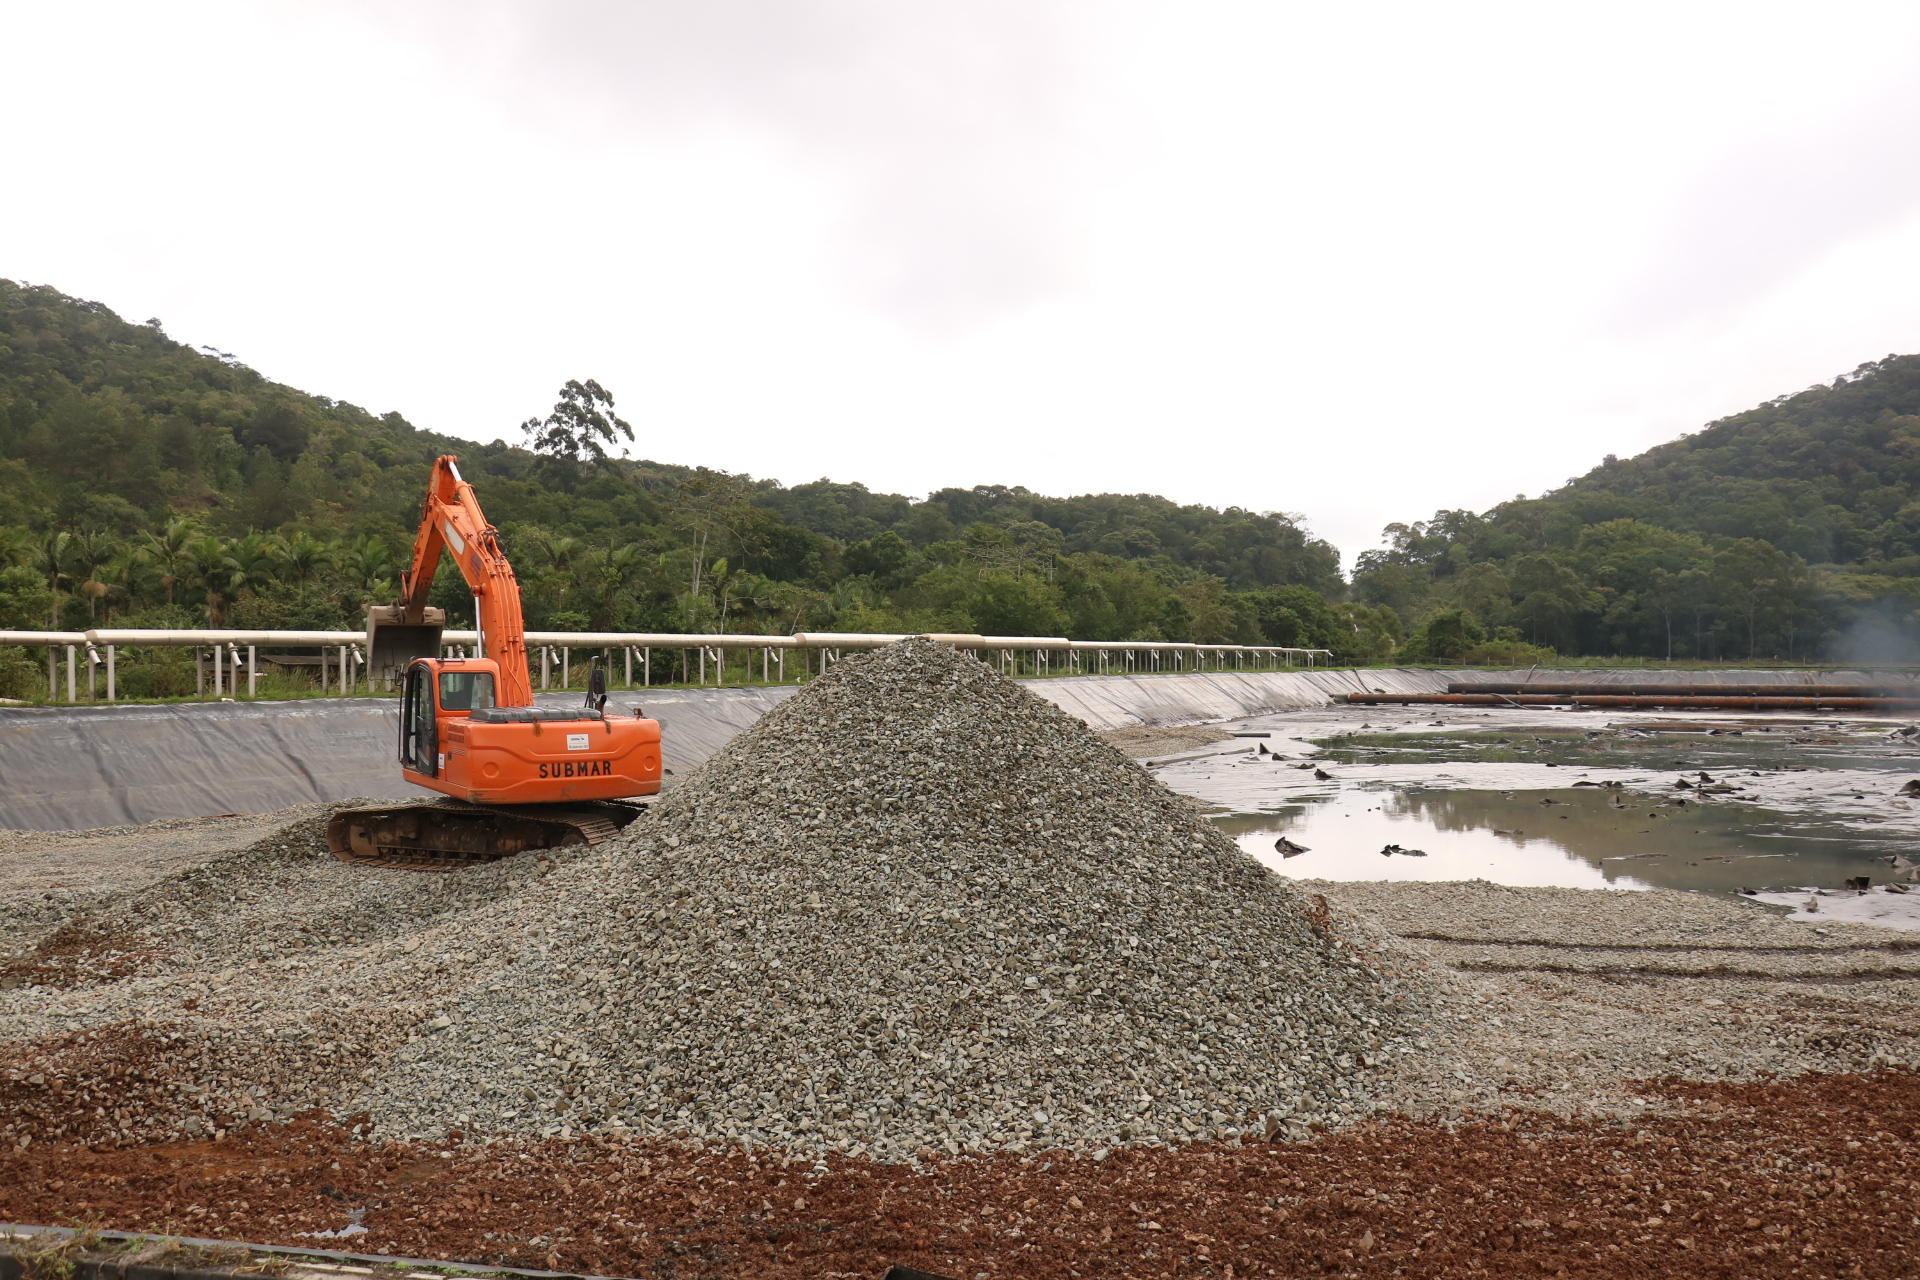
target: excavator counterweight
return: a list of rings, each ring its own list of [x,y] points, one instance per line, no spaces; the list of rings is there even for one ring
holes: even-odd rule
[[[537,849],[597,843],[614,835],[643,810],[634,799],[659,793],[663,775],[660,727],[653,719],[609,711],[597,677],[580,708],[534,706],[516,579],[498,540],[452,456],[441,456],[432,472],[411,567],[402,577],[402,599],[368,610],[368,649],[372,675],[401,684],[398,756],[403,778],[446,797],[433,803],[340,811],[328,823],[329,848],[345,862],[413,870],[453,870]],[[475,603],[478,644],[472,657],[441,658],[444,611],[425,605],[443,551],[459,565]]]

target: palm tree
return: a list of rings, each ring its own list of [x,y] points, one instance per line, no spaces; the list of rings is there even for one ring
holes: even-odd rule
[[[72,535],[66,531],[46,534],[33,549],[31,557],[32,565],[45,580],[54,596],[49,621],[49,628],[58,626],[59,594],[63,583],[71,581],[65,567]]]
[[[140,555],[159,570],[161,583],[166,588],[169,606],[174,603],[174,589],[181,578],[191,571],[194,562],[191,550],[198,533],[188,520],[177,516],[170,519],[162,532],[146,534],[139,548]]]
[[[252,533],[230,542],[228,554],[233,563],[232,580],[235,591],[240,594],[251,595],[273,582],[276,578],[278,539],[268,534]]]
[[[68,560],[74,571],[70,576],[79,578],[79,591],[86,598],[90,622],[94,619],[97,601],[106,595],[109,589],[107,584],[100,580],[102,569],[113,557],[118,547],[110,536],[98,530],[69,535],[67,547]]]
[[[216,536],[205,536],[194,541],[188,549],[189,578],[204,594],[209,625],[217,628],[224,624],[227,607],[238,597],[242,575],[240,563],[229,553],[229,543]]]
[[[620,597],[627,592],[645,567],[642,548],[635,543],[599,552],[590,558],[584,575],[588,580],[588,598],[592,602],[589,628],[600,632],[611,629],[615,610]]]
[[[397,590],[397,570],[387,544],[380,538],[361,535],[351,543],[335,550],[334,557],[338,570],[349,588],[355,607],[392,596]]]
[[[120,546],[101,571],[101,581],[109,587],[111,597],[126,607],[131,607],[135,592],[136,581],[145,563],[145,559],[138,547]],[[113,612],[109,607],[109,621]]]
[[[22,530],[9,527],[0,527],[0,567],[19,564],[23,565],[29,563],[33,554],[32,536]]]
[[[275,555],[279,563],[281,580],[292,585],[301,585],[319,579],[334,563],[334,553],[332,548],[304,532],[297,532],[279,543],[275,549]]]

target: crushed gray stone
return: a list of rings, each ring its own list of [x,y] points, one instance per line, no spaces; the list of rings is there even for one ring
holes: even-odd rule
[[[843,663],[744,732],[617,840],[557,866],[538,891],[501,899],[423,947],[421,957],[489,947],[507,963],[439,1007],[377,1076],[363,1101],[381,1133],[620,1131],[908,1158],[921,1152],[1231,1138],[1246,1130],[1292,1132],[1370,1110],[1369,1069],[1405,1049],[1423,994],[1376,939],[1347,939],[1312,917],[1316,907],[1074,718],[969,658],[930,641],[909,640]]]

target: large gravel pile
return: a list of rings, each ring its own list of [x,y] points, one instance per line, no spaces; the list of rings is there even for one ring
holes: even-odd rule
[[[366,1100],[381,1134],[435,1134],[451,1129],[552,1133],[607,1128],[906,1157],[923,1150],[1179,1140],[1330,1119],[1367,1105],[1364,1074],[1406,1020],[1406,993],[1311,917],[1313,905],[1079,722],[973,660],[929,641],[908,641],[842,664],[733,741],[616,843],[559,863],[536,890],[498,900],[427,944],[469,954],[489,937],[517,938],[504,964],[450,1003],[376,1075]]]

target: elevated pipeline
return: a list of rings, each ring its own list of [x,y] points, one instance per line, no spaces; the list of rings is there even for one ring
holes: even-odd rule
[[[1788,696],[1806,698],[1897,698],[1920,699],[1920,684],[1905,680],[1881,684],[1742,684],[1669,682],[1555,683],[1454,681],[1446,685],[1448,694],[1560,695],[1588,696],[1702,696],[1711,697]]]
[[[1920,711],[1920,695],[1896,696],[1846,696],[1637,694],[1450,693],[1442,694],[1371,693],[1346,694],[1346,701],[1353,705],[1444,705],[1526,707],[1574,706],[1619,709],[1752,710],[1781,711]]]

